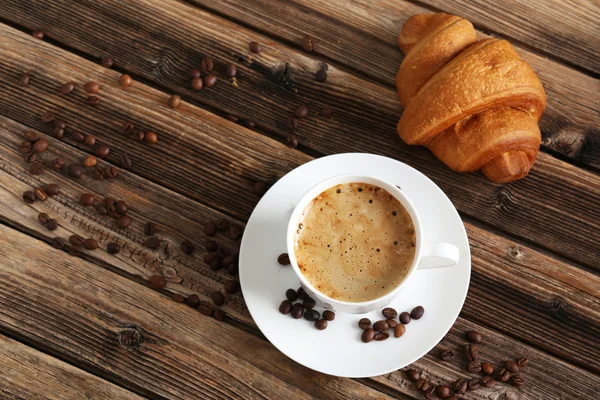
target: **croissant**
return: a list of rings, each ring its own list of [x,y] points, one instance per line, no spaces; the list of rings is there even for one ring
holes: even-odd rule
[[[418,14],[407,20],[398,39],[398,43],[405,56],[397,74],[396,83],[401,102],[405,108],[397,127],[400,136],[406,144],[427,146],[438,159],[457,172],[472,172],[480,169],[493,182],[510,182],[524,177],[532,167],[540,147],[541,136],[538,124],[546,104],[546,97],[541,83],[532,68],[518,56],[513,47],[505,40],[491,39],[477,40],[475,30],[468,20],[455,16],[442,13],[430,15]]]

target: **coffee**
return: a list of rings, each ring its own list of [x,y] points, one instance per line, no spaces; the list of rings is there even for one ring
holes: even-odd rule
[[[388,293],[400,284],[407,274],[414,260],[416,242],[414,225],[410,216],[399,200],[380,187],[364,183],[355,182],[334,186],[315,197],[303,211],[299,220],[294,242],[296,259],[302,274],[317,290],[333,299],[350,302],[363,302],[378,298]]]

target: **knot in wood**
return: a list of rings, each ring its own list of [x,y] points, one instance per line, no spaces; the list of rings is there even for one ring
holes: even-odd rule
[[[519,246],[518,245],[514,245],[512,246],[508,246],[506,250],[506,253],[509,258],[514,259],[519,259],[523,257],[524,255]]]
[[[562,126],[557,129],[558,133],[557,134],[544,137],[542,142],[546,148],[547,147],[569,158],[578,159],[586,146],[586,134],[568,126]]]
[[[505,186],[500,186],[495,190],[493,202],[494,208],[498,209],[502,212],[506,212],[513,207],[515,203],[510,192]]]
[[[119,332],[119,342],[123,347],[128,348],[135,348],[139,347],[141,340],[141,335],[137,328],[127,328]]]
[[[567,321],[569,316],[569,307],[567,303],[563,299],[559,297],[555,297],[550,300],[549,307],[548,309],[554,318],[562,322]]]

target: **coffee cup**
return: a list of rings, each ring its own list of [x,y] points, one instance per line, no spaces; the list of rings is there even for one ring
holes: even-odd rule
[[[359,314],[383,308],[389,304],[403,288],[408,286],[416,270],[447,267],[456,265],[459,259],[459,250],[455,245],[448,243],[424,243],[423,238],[423,230],[419,216],[411,201],[403,191],[395,185],[376,177],[357,174],[345,174],[329,178],[316,185],[305,194],[296,205],[289,220],[287,232],[287,248],[292,268],[298,277],[301,285],[308,295],[325,308],[340,312]],[[383,189],[399,201],[409,215],[414,227],[415,241],[414,257],[408,271],[401,282],[388,292],[379,297],[367,301],[355,302],[337,300],[320,291],[310,283],[301,270],[298,263],[295,249],[296,234],[303,211],[316,197],[328,189],[338,185],[352,183],[362,183]]]

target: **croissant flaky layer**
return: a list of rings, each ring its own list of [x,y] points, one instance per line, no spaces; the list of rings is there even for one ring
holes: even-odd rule
[[[531,169],[540,146],[541,138],[538,123],[546,104],[544,89],[532,68],[519,58],[513,47],[507,41],[494,39],[477,40],[471,23],[461,18],[444,14],[413,16],[406,22],[398,41],[401,48],[407,53],[398,73],[396,81],[400,97],[405,109],[398,125],[399,135],[406,143],[427,146],[438,158],[455,171],[461,172],[482,170],[488,178],[496,182],[507,182],[522,178]]]

